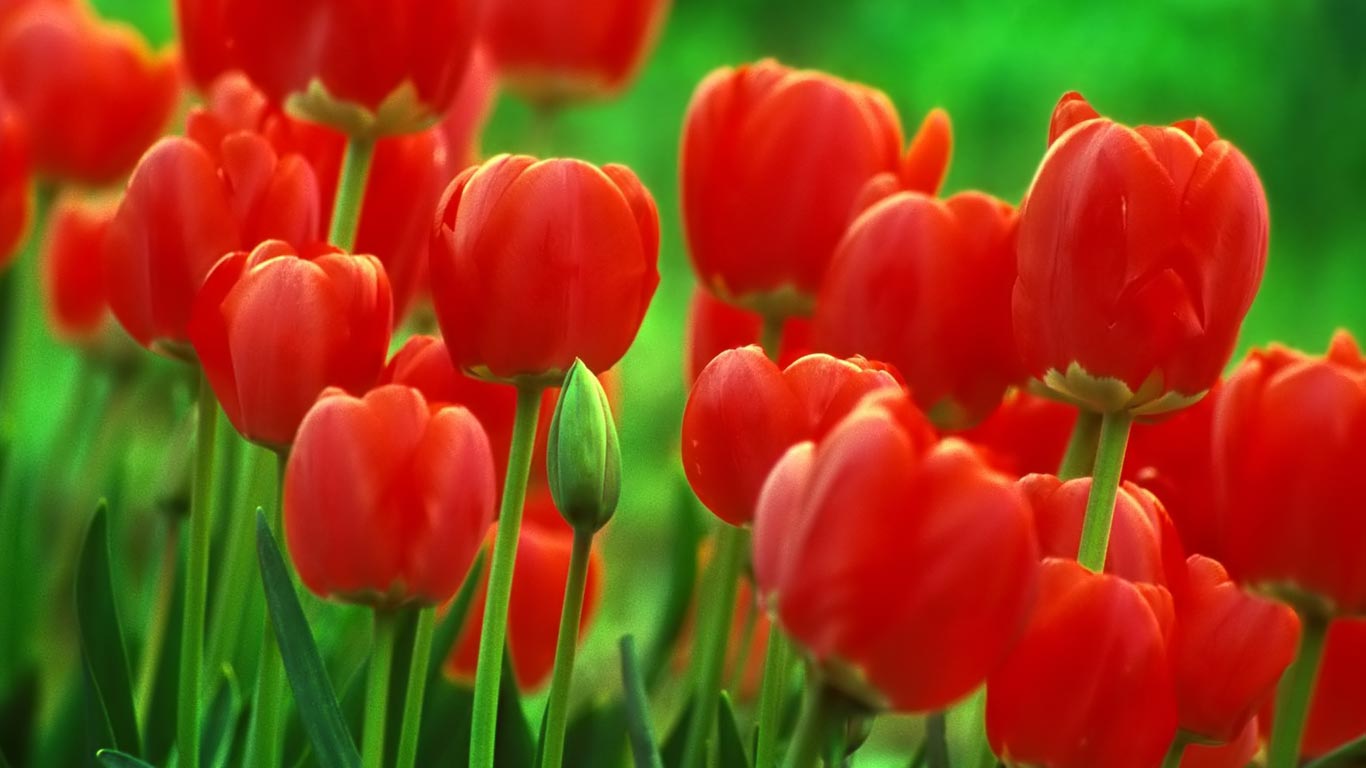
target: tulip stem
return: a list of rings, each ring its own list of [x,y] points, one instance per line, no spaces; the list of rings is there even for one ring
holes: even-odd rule
[[[760,344],[766,356],[776,364],[778,360],[782,337],[783,329],[785,322],[782,316],[765,314],[763,317],[761,329]]]
[[[362,734],[362,768],[383,768],[384,746],[391,669],[398,624],[396,613],[378,609],[373,612],[373,641],[368,665],[364,720]]]
[[[1074,427],[1058,472],[1058,477],[1065,481],[1091,475],[1095,464],[1102,421],[1102,415],[1088,409],[1080,409]]]
[[[419,740],[422,710],[425,699],[425,691],[435,627],[435,606],[424,608],[420,610],[412,651],[406,691],[396,768],[411,768],[415,765]]]
[[[930,712],[926,717],[926,734],[925,732],[927,764],[930,768],[949,768],[949,762],[947,742],[947,727],[945,711]]]
[[[370,168],[375,146],[375,139],[367,136],[352,136],[348,140],[335,196],[329,240],[334,245],[349,253],[353,252]]]
[[[1297,765],[1302,736],[1324,648],[1329,622],[1321,616],[1303,613],[1301,617],[1302,629],[1299,646],[1295,660],[1285,673],[1278,687],[1271,735],[1268,748],[1267,768],[1292,768]]]
[[[486,607],[481,633],[476,671],[471,730],[470,767],[475,768],[491,768],[494,761],[498,698],[501,679],[507,616],[527,482],[538,422],[541,390],[538,386],[519,386],[511,446],[486,594]]]
[[[698,633],[694,646],[694,657],[697,661],[692,714],[687,733],[682,768],[698,768],[706,763],[707,743],[715,721],[724,672],[724,664],[730,633],[739,575],[748,546],[748,532],[742,528],[723,523],[717,537],[717,551],[708,573],[710,583],[704,593],[708,598],[708,609],[702,631]]]
[[[809,768],[816,765],[819,759],[821,747],[826,738],[830,723],[838,704],[836,695],[814,672],[809,677],[799,718],[790,747],[783,764],[784,768]]]
[[[249,765],[275,765],[279,762],[282,746],[280,739],[286,679],[272,624],[266,621],[261,641],[254,703],[247,733],[247,753],[250,757]],[[282,513],[285,471],[288,459],[288,450],[276,453],[277,474],[276,503],[269,518],[272,535],[279,541],[282,533]]]
[[[791,656],[789,645],[776,620],[769,625],[762,685],[758,705],[758,712],[755,759],[755,766],[770,766],[776,764],[777,748],[783,706],[788,684]]]
[[[593,538],[593,532],[576,527],[573,537],[572,551],[559,628],[553,673],[547,709],[542,768],[561,768],[570,691],[588,568]]]
[[[199,722],[202,681],[203,643],[208,572],[212,525],[211,515],[215,438],[218,413],[218,404],[207,378],[201,371],[197,399],[196,452],[191,494],[190,521],[180,656],[177,727],[179,765],[185,768],[199,768]]]
[[[1077,559],[1081,565],[1094,572],[1100,572],[1104,569],[1112,520],[1132,419],[1126,412],[1107,413],[1102,417],[1092,482],[1087,504]]]
[[[1183,733],[1179,731],[1174,737],[1170,746],[1167,754],[1162,764],[1162,768],[1179,768],[1186,748],[1189,742]]]

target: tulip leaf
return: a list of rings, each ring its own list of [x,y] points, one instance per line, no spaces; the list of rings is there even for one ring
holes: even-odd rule
[[[697,698],[695,694],[690,696],[686,705],[666,737],[660,750],[664,765],[668,768],[676,768],[682,764],[689,726],[697,708]]]
[[[1366,734],[1335,749],[1331,752],[1307,764],[1305,768],[1347,768],[1351,766],[1360,764],[1362,758],[1366,756]]]
[[[676,529],[670,537],[672,544],[668,569],[669,576],[655,639],[644,656],[642,668],[647,689],[653,689],[661,676],[685,626],[689,609],[692,604],[696,587],[698,567],[697,560],[699,547],[706,528],[696,497],[687,483],[680,480],[675,512]]]
[[[202,726],[203,731],[202,740],[201,764],[221,768],[230,765],[235,749],[244,746],[246,720],[244,716],[246,709],[246,700],[240,684],[231,668],[225,666],[221,673],[224,679],[205,714]]]
[[[450,603],[445,615],[437,626],[433,638],[427,685],[429,691],[436,685],[442,674],[442,669],[453,648],[467,617],[475,595],[480,585],[485,558],[485,550],[481,549],[462,585]]]
[[[110,749],[101,749],[96,755],[98,762],[105,768],[154,768],[151,764],[123,752]]]
[[[134,706],[128,658],[114,597],[110,564],[107,503],[101,501],[86,533],[78,567],[75,598],[80,642],[86,678],[91,696],[91,712],[97,719],[96,728],[102,731],[99,746],[110,746],[136,753],[141,749]]]
[[[0,748],[0,768],[11,768],[11,764],[6,757],[4,751]]]
[[[628,730],[635,768],[663,768],[663,762],[657,747],[650,719],[644,681],[637,660],[633,636],[623,635],[620,641],[621,670]]]
[[[268,609],[299,716],[313,748],[313,754],[322,768],[358,768],[360,757],[349,732],[326,669],[300,605],[285,563],[262,511],[257,509],[257,550]]]
[[[720,696],[720,701],[717,713],[718,745],[718,764],[720,768],[749,768],[749,765],[730,695],[723,691]]]

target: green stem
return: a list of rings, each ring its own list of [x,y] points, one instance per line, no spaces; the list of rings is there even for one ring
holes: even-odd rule
[[[581,615],[593,535],[591,531],[575,529],[570,562],[559,628],[552,681],[550,689],[546,719],[542,768],[559,768],[562,763],[567,721],[569,697]]]
[[[787,689],[791,654],[789,645],[777,622],[773,621],[769,628],[762,685],[758,705],[755,762],[756,766],[770,766],[776,764],[778,740],[782,710]]]
[[[370,657],[368,662],[364,720],[362,734],[362,768],[382,768],[383,764],[388,692],[397,625],[397,614],[387,611],[376,610],[373,614],[374,632]]]
[[[1162,768],[1179,768],[1186,748],[1189,742],[1182,732],[1178,731],[1174,737],[1162,764]]]
[[[1301,615],[1302,629],[1298,651],[1295,660],[1285,673],[1278,687],[1271,735],[1268,748],[1267,768],[1292,768],[1298,764],[1301,739],[1324,648],[1329,622],[1322,617],[1305,613]]]
[[[1114,509],[1132,418],[1126,412],[1104,414],[1102,419],[1092,483],[1086,509],[1077,559],[1081,565],[1095,572],[1101,572],[1104,568]]]
[[[784,763],[784,768],[808,768],[815,765],[819,759],[820,751],[835,705],[834,694],[824,683],[813,675],[806,689],[801,711],[794,735]]]
[[[838,768],[843,765],[848,751],[848,734],[849,730],[848,717],[841,713],[833,715],[827,726],[826,753],[826,765],[830,768]]]
[[[785,322],[783,316],[765,315],[762,321],[760,341],[761,346],[768,358],[776,363],[778,359]]]
[[[716,556],[710,568],[712,583],[706,593],[710,602],[705,628],[698,635],[694,650],[698,662],[693,714],[688,729],[682,768],[699,768],[705,761],[708,737],[715,722],[739,576],[747,548],[748,533],[745,529],[723,524],[718,536]]]
[[[272,766],[278,764],[283,746],[281,739],[287,680],[272,624],[268,621],[265,626],[260,647],[254,704],[248,729],[247,742],[248,765]],[[270,517],[271,532],[277,541],[281,540],[284,475],[288,457],[288,451],[281,451],[276,454],[277,470],[276,501]]]
[[[337,186],[328,241],[348,253],[353,251],[370,168],[375,146],[375,138],[360,136],[351,136],[348,141]]]
[[[1091,475],[1095,462],[1102,421],[1102,414],[1082,408],[1078,413],[1074,428],[1058,471],[1058,477],[1064,481]]]
[[[930,768],[948,768],[949,764],[947,742],[947,730],[946,717],[944,711],[937,711],[926,716],[926,745],[927,763]]]
[[[212,524],[210,502],[212,496],[215,435],[218,413],[218,404],[206,377],[201,372],[197,400],[198,417],[195,465],[191,491],[190,524],[179,676],[177,731],[179,765],[183,768],[199,768],[199,723],[203,665],[205,610]]]
[[[435,627],[435,607],[428,607],[420,610],[412,652],[406,690],[396,768],[411,768],[415,765],[419,741],[422,712]]]
[[[516,413],[496,537],[490,567],[483,625],[481,631],[476,673],[471,729],[470,767],[489,768],[493,765],[498,703],[509,600],[525,495],[538,420],[541,390],[534,386],[521,386],[518,390]]]
[[[161,564],[159,569],[156,595],[151,622],[140,665],[136,699],[138,712],[144,719],[142,725],[144,732],[148,725],[145,718],[149,715],[156,679],[172,611],[175,588],[180,527],[178,518],[168,517]]]

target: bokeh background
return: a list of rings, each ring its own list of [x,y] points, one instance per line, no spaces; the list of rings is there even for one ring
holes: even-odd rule
[[[623,631],[649,637],[661,607],[667,566],[680,515],[677,435],[685,394],[681,365],[687,302],[693,282],[679,220],[677,180],[678,133],[693,87],[712,68],[773,56],[791,65],[818,68],[883,89],[897,106],[909,133],[935,105],[949,110],[956,143],[945,192],[976,188],[1017,202],[1042,156],[1051,108],[1063,91],[1078,89],[1104,114],[1124,121],[1162,123],[1199,114],[1247,153],[1263,178],[1271,210],[1271,250],[1265,282],[1243,330],[1242,349],[1275,341],[1319,351],[1337,326],[1366,333],[1366,5],[1356,0],[1149,0],[1140,4],[980,0],[676,0],[657,46],[634,85],[618,101],[568,109],[542,132],[529,109],[510,96],[499,97],[481,143],[485,152],[526,151],[624,163],[633,167],[657,198],[662,222],[661,286],[637,342],[623,363],[625,394],[620,413],[627,483],[620,512],[605,534],[605,600],[587,641],[575,696],[607,696],[616,689],[615,640]],[[92,396],[75,355],[44,338],[24,350],[22,440],[12,449],[56,463],[101,451],[121,456],[126,488],[154,487],[169,470],[165,448],[180,401],[126,425],[126,432],[102,431],[104,445],[66,446],[77,413]],[[42,623],[40,655],[54,665],[73,650],[58,588],[13,591],[1,584],[9,641],[15,643],[14,621]],[[62,584],[61,546],[72,546],[80,531],[40,515],[15,532],[34,546],[17,552],[54,583]],[[133,22],[156,44],[168,43],[175,33],[170,0],[94,0],[103,15]],[[857,765],[903,764],[907,730],[894,722],[880,727]],[[151,596],[146,586],[129,583],[125,614],[134,634]],[[132,528],[122,534],[135,558],[151,563],[157,546]],[[540,716],[540,698],[526,704]]]

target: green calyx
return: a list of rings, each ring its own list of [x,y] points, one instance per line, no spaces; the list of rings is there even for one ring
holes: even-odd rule
[[[547,467],[550,490],[561,515],[577,530],[595,532],[610,520],[618,503],[621,481],[621,453],[615,425],[606,394],[596,376],[580,361],[576,361],[566,375],[560,391],[548,438]]]

